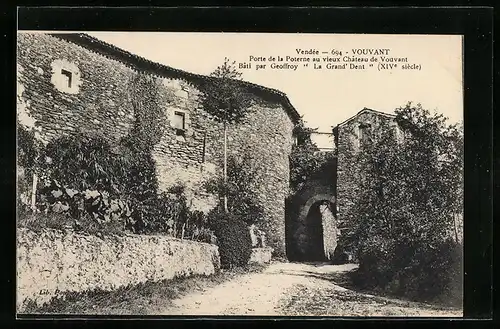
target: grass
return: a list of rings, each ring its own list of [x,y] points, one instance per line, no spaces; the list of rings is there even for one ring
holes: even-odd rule
[[[190,277],[183,277],[157,282],[147,282],[135,285],[124,286],[112,291],[95,290],[80,292],[67,292],[60,296],[41,306],[37,306],[33,303],[27,303],[24,314],[47,314],[88,315],[138,315],[157,314],[172,304],[172,300],[193,292],[204,290],[232,279],[243,274],[262,271],[265,266],[257,265],[250,265],[244,268],[237,268],[222,271],[210,276],[195,275]]]

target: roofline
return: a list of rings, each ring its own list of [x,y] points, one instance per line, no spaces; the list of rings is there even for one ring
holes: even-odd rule
[[[368,108],[365,107],[356,114],[353,116],[336,125],[335,127],[337,127],[347,123],[348,122],[354,119],[360,115],[365,112],[372,112],[376,114],[382,115],[387,117],[394,118],[396,117],[396,115],[383,112],[376,110],[375,110]]]
[[[132,53],[84,33],[48,33],[48,35],[76,44],[85,48],[93,50],[101,55],[118,61],[126,65],[133,66],[137,69],[147,72],[153,75],[161,76],[171,78],[179,78],[197,84],[208,81],[213,78],[203,75],[193,73],[178,69],[152,61]],[[239,80],[238,83],[247,88],[254,91],[260,91],[266,94],[283,105],[287,113],[294,124],[300,122],[301,116],[291,103],[286,94],[276,89],[266,87],[245,81]]]

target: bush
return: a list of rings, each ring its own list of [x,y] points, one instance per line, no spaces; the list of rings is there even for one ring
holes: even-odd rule
[[[209,223],[211,228],[214,232],[217,239],[222,268],[232,268],[236,266],[246,266],[251,257],[252,247],[250,233],[246,223],[237,217],[229,213],[225,213],[216,211],[212,211],[209,215]]]
[[[127,230],[133,233],[142,234],[162,233],[177,237],[182,237],[190,217],[183,186],[175,186],[171,191],[159,193],[154,161],[149,150],[138,148],[131,137],[122,139],[119,152],[112,151],[112,147],[104,139],[83,135],[61,137],[48,144],[41,154],[40,169],[40,182],[37,191],[37,210],[51,214],[60,214],[73,220],[75,229],[95,231],[102,227],[113,226],[113,230]],[[191,224],[188,229],[194,230]]]
[[[112,195],[120,195],[125,189],[122,183],[128,172],[122,157],[118,156],[111,151],[111,146],[104,139],[99,136],[89,136],[80,134],[75,136],[64,136],[52,141],[46,146],[41,155],[40,169],[48,178],[56,180],[63,185],[82,191],[88,189],[106,191]]]
[[[410,299],[431,302],[437,302],[459,306],[462,300],[462,246],[454,241],[448,240],[433,245],[418,243],[398,243],[392,245],[388,242],[381,239],[373,239],[370,246],[358,250],[360,265],[356,278],[356,284],[365,288],[382,290],[395,295],[404,296]]]
[[[138,234],[150,234],[159,233],[181,238],[194,238],[209,242],[213,241],[210,231],[204,226],[206,219],[198,213],[192,213],[188,208],[184,185],[176,185],[167,192],[159,193],[155,162],[150,149],[155,136],[150,136],[147,129],[134,130],[134,134],[127,136],[114,148],[104,139],[98,136],[91,136],[80,134],[73,136],[64,136],[50,142],[38,155],[33,133],[25,130],[21,127],[19,131],[19,162],[24,170],[19,170],[19,182],[18,209],[23,212],[23,222],[30,222],[40,217],[42,212],[49,218],[54,216],[56,223],[60,218],[64,218],[65,226],[70,226],[74,229],[91,232],[106,231],[127,231]],[[37,211],[33,212],[30,208],[29,199],[31,189],[30,174],[36,171],[39,175],[36,202]],[[140,127],[148,125],[143,123]]]

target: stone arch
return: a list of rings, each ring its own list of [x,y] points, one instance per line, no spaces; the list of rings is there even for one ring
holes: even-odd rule
[[[288,212],[287,219],[287,253],[289,260],[300,261],[329,260],[332,258],[337,243],[336,208],[336,200],[333,187],[326,184],[320,181],[310,181],[291,199],[287,205]]]
[[[300,211],[298,215],[299,219],[302,218],[306,218],[304,217],[309,213],[311,206],[319,201],[324,201],[329,202],[335,205],[335,196],[331,193],[325,193],[321,194],[318,194],[314,195],[308,199],[304,205],[300,208]]]

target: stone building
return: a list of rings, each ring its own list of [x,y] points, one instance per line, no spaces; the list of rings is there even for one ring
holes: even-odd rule
[[[36,137],[45,144],[58,137],[80,133],[101,135],[113,146],[130,133],[136,119],[130,89],[132,80],[138,76],[152,77],[161,87],[162,108],[167,119],[164,132],[153,150],[160,190],[166,190],[179,182],[185,185],[189,204],[192,209],[207,212],[216,205],[216,197],[205,192],[202,186],[206,180],[220,174],[223,149],[223,127],[204,110],[201,101],[204,85],[211,82],[209,77],[187,72],[149,61],[85,34],[61,33],[19,33],[17,45],[17,111],[20,124],[34,128]],[[332,156],[331,172],[326,179],[308,181],[285,205],[289,192],[289,157],[293,143],[297,142],[293,132],[294,125],[299,122],[300,116],[285,94],[276,90],[242,81],[240,85],[253,99],[243,123],[228,126],[228,155],[249,157],[256,167],[257,181],[254,190],[264,211],[264,217],[259,222],[259,226],[265,234],[267,242],[275,251],[275,255],[286,256],[291,260],[327,260],[333,258],[339,236],[343,231],[355,195],[354,184],[356,165],[352,155],[359,150],[361,143],[385,123],[397,127],[392,115],[365,108],[333,129],[334,144],[331,150],[322,150]]]
[[[83,132],[87,134],[99,133],[113,145],[130,132],[135,120],[135,115],[129,90],[131,80],[138,75],[153,76],[162,85],[163,109],[168,119],[166,128],[159,142],[154,147],[154,157],[161,190],[165,190],[179,181],[187,186],[188,199],[193,209],[207,211],[215,205],[215,196],[204,193],[201,185],[207,179],[218,173],[220,169],[219,161],[222,155],[223,133],[222,125],[215,122],[204,110],[200,103],[201,86],[209,81],[208,77],[187,72],[149,61],[84,34],[52,33],[18,33],[17,50],[17,81],[18,117],[21,123],[36,129],[36,137],[45,143],[59,137]],[[283,255],[285,250],[285,201],[289,188],[289,156],[293,140],[292,129],[300,117],[283,92],[242,81],[240,86],[254,98],[243,123],[228,127],[228,154],[237,156],[247,152],[257,166],[257,183],[255,191],[265,212],[261,227],[267,236],[268,244],[273,247],[277,255]]]

